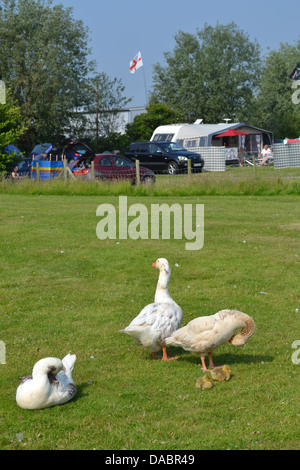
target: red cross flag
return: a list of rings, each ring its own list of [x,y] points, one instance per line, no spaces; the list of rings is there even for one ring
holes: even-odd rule
[[[130,73],[135,73],[137,69],[143,66],[142,58],[141,56],[141,52],[138,52],[132,61],[130,61]]]

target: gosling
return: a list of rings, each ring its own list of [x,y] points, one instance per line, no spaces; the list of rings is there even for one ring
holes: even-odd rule
[[[206,375],[202,376],[204,377],[199,377],[196,382],[195,386],[197,387],[195,388],[200,388],[203,390],[207,390],[212,388],[213,386],[212,380]]]
[[[211,376],[213,380],[220,381],[226,381],[230,380],[231,375],[231,371],[228,365],[225,365],[221,368],[223,369],[215,369],[210,371]]]

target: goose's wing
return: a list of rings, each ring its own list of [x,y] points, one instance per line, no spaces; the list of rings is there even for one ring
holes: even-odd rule
[[[65,403],[71,400],[75,396],[77,392],[77,388],[74,383],[72,376],[72,372],[75,364],[76,358],[76,354],[72,355],[68,354],[62,361],[63,366],[62,370],[58,372],[56,376],[50,377],[48,372],[48,377],[51,384],[51,391],[48,398],[46,406],[60,405]]]
[[[174,303],[152,303],[143,308],[137,317],[133,319],[131,323],[124,329],[126,330],[142,326],[150,326],[154,329],[159,329],[165,325],[175,322],[176,329],[179,325],[182,317],[181,313],[183,313],[178,305]]]
[[[128,334],[139,344],[140,344],[154,352],[160,350],[166,337],[170,336],[179,325],[182,317],[182,311],[176,304],[162,303],[148,304],[133,321],[124,329],[121,332]]]
[[[182,340],[185,338],[189,338],[204,334],[208,332],[209,333],[215,328],[217,320],[212,316],[201,317],[195,318],[189,322],[189,323],[173,333],[172,337],[175,339],[177,338]]]
[[[128,326],[129,327],[145,325],[153,325],[157,319],[157,315],[161,313],[160,312],[159,304],[152,303],[144,307],[138,315],[131,322]]]
[[[62,371],[60,374],[59,380],[57,384],[53,384],[52,390],[48,400],[47,406],[50,406],[63,404],[71,400],[76,395],[77,391],[77,387],[75,386],[74,382],[70,382],[62,376]]]
[[[202,316],[204,317],[199,317],[192,320],[185,326],[180,329],[177,333],[182,332],[180,331],[184,330],[185,334],[194,335],[198,335],[203,333],[208,332],[214,329],[216,325],[217,321],[216,317],[212,316]]]
[[[214,333],[214,329],[218,320],[213,316],[205,316],[203,317],[199,317],[191,321],[185,326],[175,331],[170,337],[166,339],[166,345],[178,345],[189,351],[198,350],[200,342],[202,348],[208,342],[210,342],[211,338]]]
[[[76,361],[76,355],[71,355],[69,354],[62,359],[63,366],[63,370],[62,370],[57,374],[56,379],[59,381],[61,390],[65,390],[69,388],[70,385],[72,390],[73,390],[75,386],[75,391],[76,389],[72,376],[72,372]]]
[[[147,325],[156,326],[162,316],[164,316],[167,314],[167,310],[170,314],[172,311],[169,304],[155,303],[151,303],[144,307],[141,311],[138,316],[134,318],[127,328],[137,326]]]

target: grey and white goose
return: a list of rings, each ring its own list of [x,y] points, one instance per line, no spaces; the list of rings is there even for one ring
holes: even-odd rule
[[[49,357],[39,360],[34,366],[31,375],[23,377],[16,393],[16,401],[19,407],[32,410],[44,408],[63,404],[71,400],[76,395],[77,390],[72,377],[72,373],[76,359],[76,355],[67,354],[62,360],[54,357]]]

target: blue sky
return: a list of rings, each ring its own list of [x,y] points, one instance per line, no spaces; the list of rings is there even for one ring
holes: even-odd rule
[[[277,49],[282,42],[292,44],[300,39],[300,3],[296,0],[252,0],[248,2],[241,0],[152,0],[148,2],[141,0],[54,0],[53,4],[60,3],[66,7],[73,7],[73,18],[83,20],[84,24],[89,27],[92,52],[92,59],[96,60],[99,72],[105,72],[112,78],[116,77],[122,81],[126,88],[124,96],[133,98],[129,106],[140,106],[146,104],[146,91],[150,91],[152,82],[153,64],[164,61],[163,53],[174,49],[175,43],[174,36],[180,30],[194,34],[207,23],[214,26],[217,22],[224,24],[234,21],[242,30],[249,34],[251,40],[257,39],[265,53],[269,49]],[[141,51],[144,67],[139,69],[135,74],[129,74],[129,63],[138,51]]]

